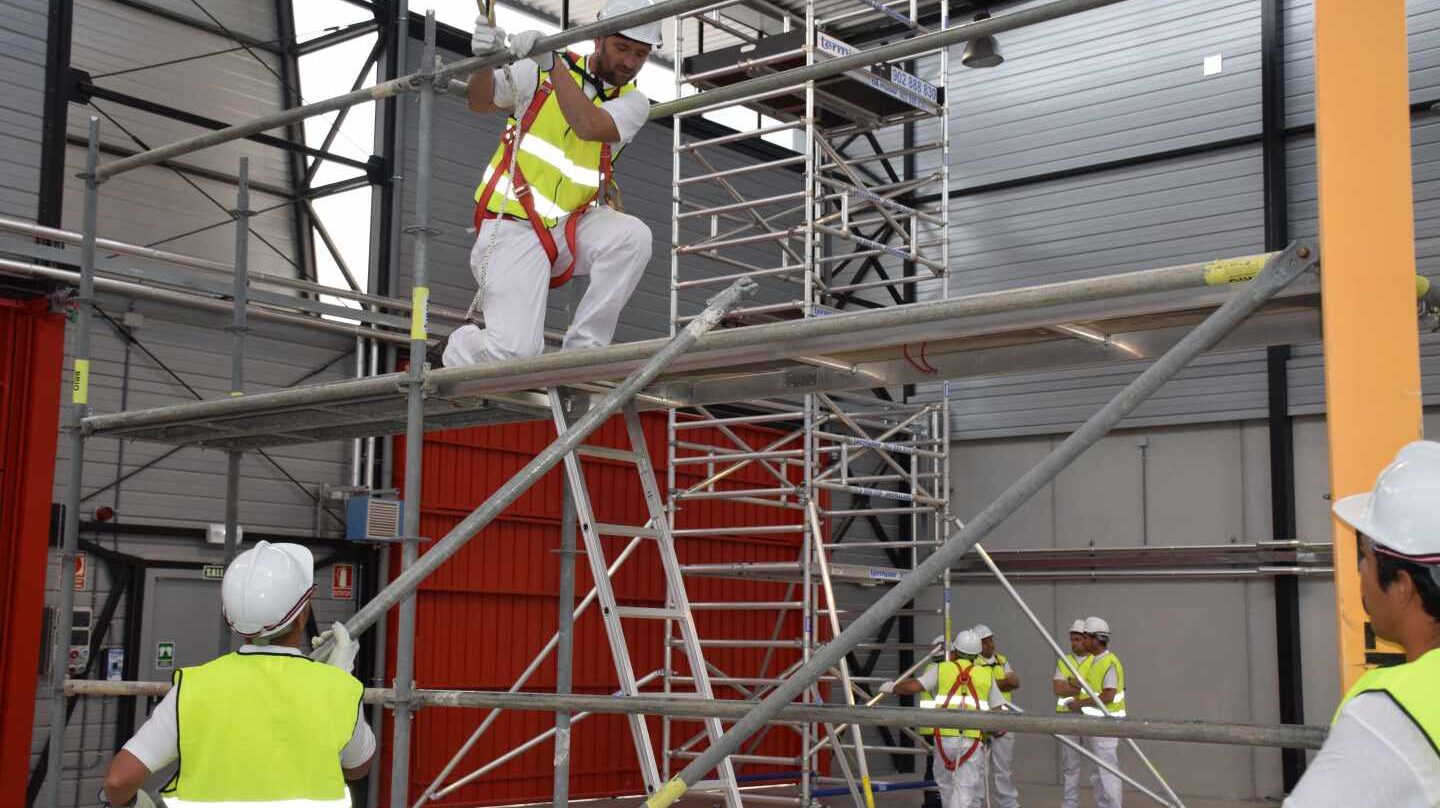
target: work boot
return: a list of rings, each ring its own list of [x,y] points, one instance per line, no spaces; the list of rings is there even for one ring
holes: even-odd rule
[[[427,348],[425,356],[427,363],[432,370],[437,370],[445,367],[443,359],[446,348],[448,347],[449,335],[447,334],[435,344]]]

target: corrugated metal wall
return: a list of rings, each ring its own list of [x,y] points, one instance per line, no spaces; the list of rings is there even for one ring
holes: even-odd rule
[[[1259,1],[1133,0],[1126,3],[1002,35],[1007,62],[995,70],[952,69],[952,296],[1260,251],[1264,244],[1260,145]],[[1146,366],[1132,362],[1095,368],[955,381],[955,436],[960,439],[1066,432]],[[1195,364],[1127,421],[1126,426],[1211,422],[1261,417],[1265,407],[1263,350],[1220,353]],[[1432,274],[1440,257],[1439,123],[1428,113],[1416,114],[1414,133],[1418,271]],[[1285,34],[1287,126],[1313,124],[1312,19],[1309,0],[1287,2]],[[1440,99],[1440,55],[1432,36],[1440,21],[1440,1],[1409,0],[1412,101]],[[1313,134],[1298,128],[1288,147],[1291,238],[1316,234]],[[1318,343],[1296,348],[1291,403],[1296,413],[1319,412]],[[1424,338],[1425,378],[1440,375],[1440,345]],[[1202,60],[1221,55],[1222,72],[1203,76]]]
[[[48,13],[48,0],[13,0],[0,5],[0,38],[6,45],[0,52],[0,74],[7,78],[0,90],[0,109],[4,112],[0,126],[0,214],[28,218],[34,218],[38,207]]]
[[[561,473],[555,470],[529,491],[422,585],[417,606],[416,677],[420,687],[502,690],[509,688],[555,630]],[[551,424],[537,423],[439,433],[426,439],[421,534],[436,540],[555,437]],[[578,723],[572,742],[572,799],[643,792],[624,716],[597,716]],[[436,804],[457,806],[538,801],[548,798],[553,778],[552,743],[547,742]],[[484,715],[484,710],[428,710],[417,716],[412,755],[412,799],[432,780]],[[794,561],[799,555],[797,535],[678,538],[676,547],[682,563]],[[588,459],[584,465],[598,521],[641,526],[648,519],[635,472],[625,464]],[[575,622],[574,686],[577,693],[610,694],[619,686],[597,606]],[[657,556],[647,540],[612,578],[620,604],[662,607],[666,596]],[[503,715],[456,772],[470,771],[554,725],[550,713],[510,713]],[[775,625],[778,612],[698,611],[698,628],[702,639],[767,638]],[[700,500],[687,505],[678,526],[739,526],[775,523],[771,508]],[[686,585],[691,601],[782,600],[785,584],[690,578]],[[664,629],[659,621],[626,621],[624,627],[637,678],[664,667]],[[763,650],[709,648],[706,660],[734,676],[757,676]],[[663,486],[666,472],[664,415],[643,415],[648,448]],[[797,755],[798,737],[776,731],[759,744],[757,754]],[[622,420],[612,419],[589,440],[593,444],[629,448]],[[552,658],[524,689],[554,690],[555,665]],[[592,582],[584,555],[577,560],[576,600],[584,597]],[[731,477],[731,484],[752,486],[767,479],[757,469],[744,469]],[[782,648],[769,661],[771,674],[793,663],[798,652]],[[799,616],[791,611],[782,619],[782,638],[800,636]],[[677,485],[698,483],[700,469],[688,466],[677,473]],[[607,561],[613,561],[628,540],[606,537]],[[764,442],[771,433],[758,429],[736,429],[749,440]],[[660,721],[649,719],[652,738],[661,754]],[[675,732],[687,738],[699,725],[676,723]],[[672,663],[680,676],[689,670],[678,651]],[[737,698],[734,689],[716,686],[717,697]],[[403,479],[403,468],[396,468],[396,483]]]
[[[62,316],[49,312],[46,300],[20,301],[0,298],[0,617],[0,734],[0,807],[23,807],[37,681],[34,674],[39,658],[39,626],[44,597],[44,579],[50,518],[50,490],[59,411],[59,383],[64,332]]]

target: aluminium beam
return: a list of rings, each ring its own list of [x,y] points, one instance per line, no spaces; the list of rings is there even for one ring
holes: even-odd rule
[[[776,721],[905,727],[918,725],[1071,736],[1124,737],[1147,740],[1263,747],[1320,749],[1328,730],[1325,726],[1269,725],[1222,722],[1103,718],[1062,715],[1015,714],[1008,712],[941,711],[899,707],[882,707],[795,703],[785,706]],[[684,718],[733,720],[744,716],[754,702],[726,699],[705,700],[670,696],[559,695],[543,693],[415,689],[411,701],[427,707],[553,712],[559,710],[594,713],[664,715]],[[167,682],[136,682],[92,680],[67,680],[64,685],[67,696],[135,696],[162,697],[172,686]],[[363,702],[388,707],[395,697],[392,689],[367,688]]]
[[[859,69],[884,61],[901,59],[953,45],[980,36],[991,35],[1117,3],[1123,0],[1053,0],[1043,5],[977,21],[817,64],[734,84],[652,107],[652,118],[671,116],[714,104]],[[264,116],[223,129],[178,141],[128,158],[103,164],[97,172],[101,180],[138,168],[352,106],[418,90],[427,79],[421,71],[354,92]],[[531,53],[544,53],[700,8],[713,0],[663,0],[641,9],[536,39]],[[492,54],[461,59],[434,71],[433,79],[441,85],[481,69],[513,62],[515,57],[500,49]],[[453,94],[463,94],[463,82],[452,81],[446,89]]]
[[[1221,302],[1244,293],[1249,284],[1237,282],[1255,272],[1267,255],[1000,291],[799,321],[764,324],[706,334],[649,392],[664,403],[684,406],[737,399],[737,389],[756,377],[767,381],[769,395],[872,387],[878,375],[887,385],[936,378],[904,361],[902,346],[929,341],[934,345],[957,334],[995,340],[957,345],[954,356],[987,349],[1006,334],[1022,348],[1046,340],[1059,355],[1058,364],[1125,360],[1150,355],[1143,350],[1121,353],[1108,346],[1057,337],[1053,332],[1029,333],[1042,322],[1074,322],[1081,311],[1147,312],[1171,333],[1158,347],[1165,347],[1181,329]],[[293,415],[394,398],[400,375],[390,374],[248,396],[87,417],[83,425],[92,434],[159,441],[222,444],[227,435],[243,434],[261,441],[268,426]],[[618,378],[641,366],[665,341],[650,340],[592,349],[564,351],[531,358],[432,371],[427,377],[434,398],[451,404],[456,414],[468,405],[479,408],[488,397],[559,384],[575,384]],[[1289,306],[1275,317],[1292,328],[1313,332],[1313,282],[1306,279],[1280,296],[1293,298],[1273,304]],[[819,354],[858,367],[855,374],[794,361],[794,357]],[[277,435],[272,444],[355,436],[342,433],[306,438]],[[973,372],[1010,372],[1014,367],[980,362]],[[1141,327],[1150,321],[1138,316],[1119,324],[1122,331]],[[262,422],[258,428],[247,428],[247,418]],[[952,366],[934,359],[947,374]]]

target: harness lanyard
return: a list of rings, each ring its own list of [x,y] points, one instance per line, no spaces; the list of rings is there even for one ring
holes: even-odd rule
[[[957,760],[951,760],[945,752],[940,727],[932,728],[935,747],[939,754],[943,766],[949,771],[954,771],[974,754],[981,744],[981,738],[972,738],[970,747]],[[978,692],[969,676],[969,667],[960,672],[945,699],[947,710],[961,683],[965,684],[977,707],[979,703]]]

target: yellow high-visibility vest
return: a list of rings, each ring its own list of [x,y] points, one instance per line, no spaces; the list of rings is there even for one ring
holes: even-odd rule
[[[996,654],[993,663],[986,663],[981,660],[977,659],[977,665],[988,668],[991,675],[992,681],[997,683],[1006,676],[1005,672],[1005,668],[1008,663],[1008,659],[1002,654]],[[1002,690],[1001,697],[1007,702],[1011,701],[1010,694]]]
[[[1066,654],[1066,658],[1078,669],[1083,679],[1088,670],[1093,657],[1089,655],[1079,659],[1073,654]],[[1068,707],[1073,699],[1072,697],[1057,697],[1056,713],[1069,713]],[[1070,667],[1066,665],[1063,661],[1057,660],[1057,673],[1064,679],[1074,678]]]
[[[1335,720],[1339,717],[1340,710],[1353,698],[1364,692],[1383,692],[1388,694],[1427,737],[1436,749],[1440,749],[1440,685],[1440,649],[1433,649],[1413,662],[1367,671],[1349,690],[1336,711]]]
[[[181,669],[175,673],[180,752],[177,773],[162,791],[169,808],[224,808],[284,803],[286,808],[347,808],[351,803],[340,763],[340,753],[352,737],[364,685],[345,671],[301,656],[270,652],[230,653],[201,666]]]
[[[557,94],[551,91],[525,133],[520,137],[516,165],[528,186],[537,213],[547,227],[554,227],[559,220],[587,203],[601,186],[601,142],[580,139],[570,127],[560,107]],[[502,176],[486,207],[491,212],[526,218],[526,211],[509,186],[510,178]],[[494,173],[507,171],[504,139],[495,150],[474,196],[477,203]],[[579,70],[571,68],[556,54],[557,68],[571,73],[555,75],[555,80],[572,81],[585,87],[588,56],[576,60]],[[596,106],[634,91],[636,84],[631,82],[621,87],[609,89],[604,96],[598,95],[592,100]],[[537,82],[537,93],[552,79],[551,71],[540,71]],[[512,128],[518,125],[513,115],[507,123]],[[610,154],[612,161],[618,157],[617,149]]]
[[[929,706],[933,707],[953,709],[988,710],[993,681],[988,667],[962,660],[957,662],[943,662],[938,665],[937,693]],[[943,736],[962,736],[976,738],[981,736],[981,730],[941,728],[938,732]],[[974,687],[974,693],[962,682],[956,684],[962,673],[966,673]],[[927,705],[922,701],[922,708]]]
[[[1108,714],[1115,717],[1122,717],[1126,716],[1125,705],[1125,678],[1123,666],[1117,656],[1112,651],[1093,658],[1085,677],[1097,695],[1103,691],[1106,674],[1112,667],[1116,672],[1116,692],[1113,700],[1108,706]],[[1082,712],[1087,715],[1104,716],[1107,711],[1093,704],[1082,707]]]

